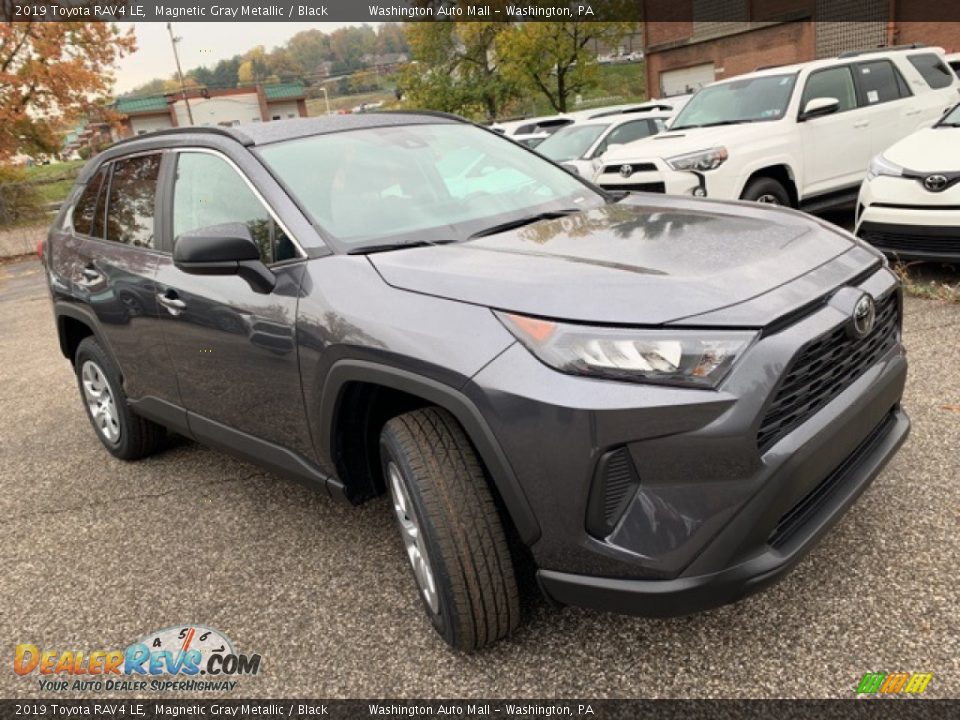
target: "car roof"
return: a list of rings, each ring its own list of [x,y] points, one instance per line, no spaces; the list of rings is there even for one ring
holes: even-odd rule
[[[451,114],[425,111],[385,112],[351,114],[289,119],[259,123],[245,123],[230,127],[210,126],[187,126],[157,131],[119,141],[110,147],[115,147],[164,136],[175,136],[185,134],[212,134],[229,137],[246,146],[257,146],[317,135],[328,134],[370,128],[428,124],[467,123],[464,119]]]
[[[792,64],[759,68],[752,72],[746,73],[714,82],[709,85],[718,85],[750,77],[758,77],[791,74],[806,70],[810,71],[858,62],[867,62],[880,59],[901,56],[908,53],[913,54],[933,53],[943,55],[943,49],[938,47],[910,46],[899,48],[880,48],[859,52],[846,53],[839,56]]]

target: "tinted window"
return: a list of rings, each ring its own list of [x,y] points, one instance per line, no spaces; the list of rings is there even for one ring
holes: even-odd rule
[[[178,158],[174,194],[173,233],[175,239],[186,232],[224,223],[245,223],[259,247],[262,261],[267,264],[297,256],[294,246],[241,176],[223,158],[203,153],[181,153]]]
[[[843,66],[824,70],[813,73],[808,78],[801,101],[801,111],[805,108],[809,101],[816,98],[836,98],[839,102],[838,113],[857,107],[856,95],[852,75],[849,67]]]
[[[655,126],[651,128],[651,123],[646,120],[642,120],[623,124],[612,131],[606,140],[607,145],[619,143],[624,144],[647,137],[656,132]]]
[[[138,247],[154,247],[155,195],[161,160],[161,154],[152,154],[117,161],[113,163],[113,170],[110,180],[105,239]]]
[[[909,94],[909,92],[903,93],[905,85],[899,77],[899,73],[891,62],[884,60],[859,64],[856,69],[865,105],[871,105],[896,100]]]
[[[908,57],[909,62],[917,69],[928,85],[933,89],[938,89],[950,86],[954,80],[954,76],[950,69],[936,54],[924,54],[912,55]]]
[[[89,182],[74,206],[72,221],[73,227],[76,233],[86,235],[98,235],[94,231],[96,213],[102,183],[107,173],[106,168],[102,168]]]

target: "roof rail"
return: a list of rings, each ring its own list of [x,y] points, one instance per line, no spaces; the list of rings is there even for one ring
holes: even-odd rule
[[[166,128],[144,134],[121,139],[109,146],[114,147],[162,135],[199,134],[213,134],[228,137],[239,142],[243,145],[249,146],[254,144],[252,139],[244,133],[231,128],[216,126],[180,126],[171,128]]]
[[[903,45],[891,46],[886,46],[857,50],[848,51],[837,55],[838,59],[843,59],[855,57],[863,55],[895,51],[899,51],[926,48],[928,45],[921,43],[912,43]]]

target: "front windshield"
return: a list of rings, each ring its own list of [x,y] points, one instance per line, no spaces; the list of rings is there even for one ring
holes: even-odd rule
[[[602,204],[605,198],[563,170],[534,155],[506,139],[465,123],[442,123],[382,127],[319,135],[264,146],[259,153],[340,251],[353,252],[368,244],[458,241],[497,223],[543,212],[587,208]]]
[[[562,129],[542,142],[536,149],[539,153],[557,162],[562,162],[581,158],[610,124],[591,124],[570,127]]]
[[[796,74],[786,74],[744,78],[703,88],[694,96],[678,115],[671,126],[671,130],[712,125],[779,120],[784,117],[796,79]]]
[[[960,126],[960,105],[957,105],[950,111],[944,115],[944,116],[938,124],[942,126],[955,127]]]

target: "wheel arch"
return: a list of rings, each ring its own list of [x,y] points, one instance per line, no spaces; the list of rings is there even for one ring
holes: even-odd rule
[[[456,418],[476,450],[490,477],[492,488],[501,501],[521,540],[529,547],[541,536],[539,524],[506,456],[489,426],[475,405],[462,393],[449,385],[400,369],[361,360],[341,360],[330,369],[324,384],[320,411],[319,448],[322,454],[333,460],[339,471],[357,471],[357,467],[344,466],[343,451],[356,451],[358,442],[366,443],[364,462],[368,474],[359,479],[359,487],[348,488],[348,492],[360,497],[373,492],[370,470],[370,429],[397,414],[428,405],[435,405],[448,411]],[[374,407],[365,403],[362,393],[378,392],[387,404]],[[344,435],[344,430],[353,430],[364,429],[363,439]],[[384,406],[397,412],[385,412]],[[355,458],[346,462],[358,462]]]
[[[791,201],[791,207],[795,209],[799,207],[800,198],[796,174],[788,163],[776,163],[756,168],[750,172],[741,186],[737,197],[741,198],[751,182],[759,178],[768,178],[776,180],[786,189]]]
[[[73,365],[78,345],[87,337],[94,337],[103,350],[118,369],[122,378],[124,374],[109,345],[104,339],[97,322],[91,315],[82,309],[70,304],[57,302],[54,308],[59,344],[62,353]]]

